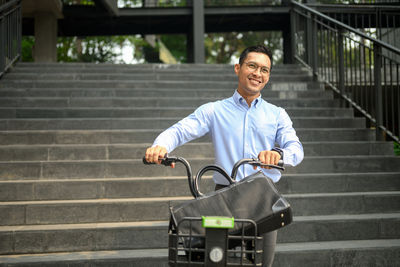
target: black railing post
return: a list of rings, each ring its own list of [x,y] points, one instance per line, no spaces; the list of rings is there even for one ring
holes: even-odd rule
[[[292,26],[292,19],[293,21],[292,14],[293,16],[292,11],[293,10],[289,9],[289,16],[290,22],[288,27],[286,26],[281,29],[283,40],[283,63],[286,64],[293,64],[294,62],[293,52],[292,45],[293,45],[292,38],[293,38],[291,24]],[[282,0],[281,2],[282,6],[285,6],[290,7],[290,0]]]
[[[296,19],[296,15],[294,11],[294,7],[292,4],[290,11],[290,50],[291,48],[290,54],[290,58],[291,64],[295,63],[296,48],[295,37],[296,39],[295,33],[296,35],[296,25],[295,21]]]
[[[312,14],[310,18],[311,22],[311,31],[312,29],[311,38],[311,61],[313,72],[313,80],[316,81],[318,80],[318,51],[317,36],[318,26],[317,24],[315,15]]]
[[[338,65],[339,63],[338,69],[339,71],[338,76],[338,88],[340,92],[341,97],[345,96],[345,75],[344,56],[344,35],[343,37],[344,32],[341,28],[338,32]],[[345,106],[345,102],[342,97],[341,106],[343,107]]]
[[[6,35],[5,24],[5,18],[4,16],[0,16],[0,78],[5,70],[5,68],[6,46],[5,42],[6,38],[5,33]]]
[[[17,17],[17,37],[16,35],[17,43],[17,52],[19,59],[19,61],[22,61],[22,10],[21,5],[18,6]]]
[[[308,11],[307,13],[306,18],[306,56],[307,64],[312,67],[312,27],[311,15]]]
[[[379,44],[375,43],[373,48],[374,52],[374,80],[375,102],[375,114],[376,126],[375,124],[376,130],[376,140],[384,140],[383,132],[382,131],[381,127],[383,124],[383,118],[382,87],[382,83],[381,85],[382,79],[381,73],[382,61],[382,49]]]

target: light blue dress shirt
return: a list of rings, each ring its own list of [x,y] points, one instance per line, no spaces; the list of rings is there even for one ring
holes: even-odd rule
[[[277,146],[283,150],[284,156],[284,163],[288,165],[295,166],[301,162],[304,156],[303,148],[292,125],[292,122],[284,109],[271,104],[259,97],[253,101],[250,107],[239,93],[236,90],[232,97],[222,100],[205,104],[196,109],[193,113],[178,122],[160,134],[153,143],[153,146],[159,145],[165,147],[169,153],[177,147],[202,136],[208,133],[210,134],[214,147],[215,163],[225,169],[229,175],[233,166],[237,161],[243,158],[257,158],[260,151],[269,150]],[[248,165],[244,165],[239,168],[236,180],[239,180],[255,172],[252,166]],[[281,175],[280,171],[273,169],[260,169],[275,182],[279,181]],[[213,177],[216,184],[228,184],[228,182],[216,172]]]

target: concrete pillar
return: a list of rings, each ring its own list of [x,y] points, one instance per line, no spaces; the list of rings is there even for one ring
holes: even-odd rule
[[[34,58],[35,62],[57,62],[57,47],[56,49],[57,41],[57,18],[51,13],[35,13],[35,37]]]
[[[204,0],[197,0],[193,2],[193,55],[193,59],[194,63],[205,63],[205,52],[204,37],[205,29],[204,6]]]
[[[62,0],[22,0],[22,11],[23,17],[33,17],[35,22],[34,25],[35,38],[34,57],[35,62],[57,62],[57,39],[58,23],[57,19],[62,18]]]

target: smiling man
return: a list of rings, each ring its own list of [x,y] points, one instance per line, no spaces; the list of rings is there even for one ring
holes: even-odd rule
[[[177,147],[206,134],[210,135],[214,147],[215,163],[230,173],[235,162],[243,158],[257,158],[265,164],[277,164],[281,158],[288,165],[295,166],[301,162],[304,156],[303,148],[292,126],[292,122],[285,110],[270,103],[261,98],[261,92],[269,80],[272,67],[272,53],[264,46],[260,45],[246,48],[240,56],[239,63],[234,65],[234,70],[238,78],[238,85],[232,97],[222,100],[205,104],[199,107],[191,114],[166,130],[157,137],[152,146],[147,149],[145,156],[147,161],[159,164],[166,153],[171,152]],[[271,266],[273,261],[277,232],[273,231],[264,235],[264,247],[263,266]],[[236,180],[240,180],[254,172],[253,166],[245,165],[239,168]],[[275,182],[279,181],[281,173],[275,169],[265,168],[261,170]],[[217,190],[229,184],[221,174],[215,173],[213,177]]]

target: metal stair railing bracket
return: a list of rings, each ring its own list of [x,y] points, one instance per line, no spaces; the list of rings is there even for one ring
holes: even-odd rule
[[[376,128],[376,140],[384,140],[386,135],[399,143],[400,139],[400,71],[399,67],[400,49],[367,35],[360,31],[338,21],[298,2],[291,0],[291,7],[291,40],[294,45],[292,49],[294,60],[312,70],[314,80],[318,80],[323,82],[341,97],[343,106],[350,105],[367,118],[369,122]]]

